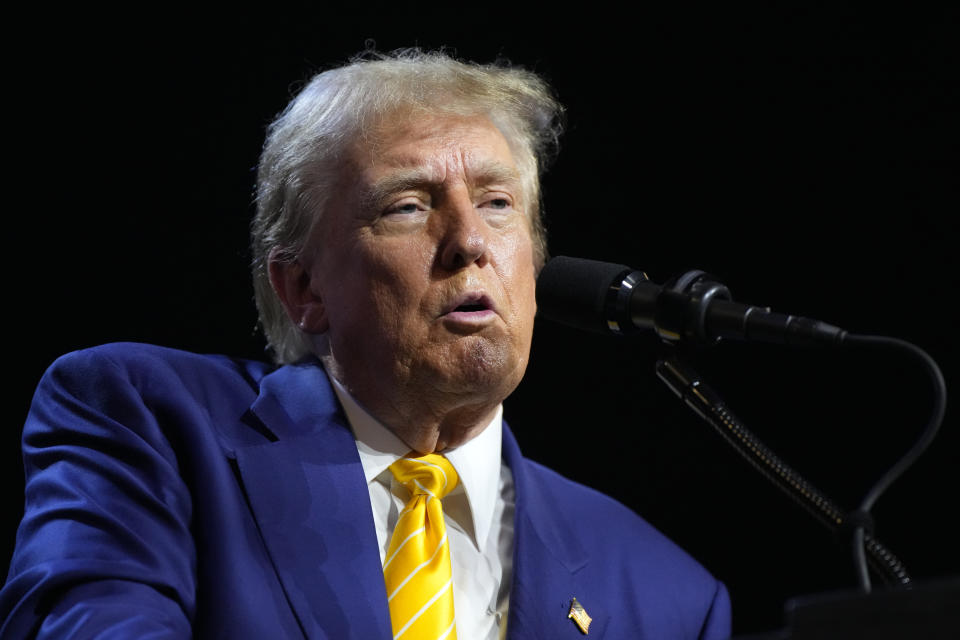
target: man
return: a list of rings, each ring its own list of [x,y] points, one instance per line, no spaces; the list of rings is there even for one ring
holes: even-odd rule
[[[361,61],[317,75],[270,128],[258,173],[258,213],[253,225],[254,277],[262,323],[280,367],[138,345],[111,345],[66,356],[53,365],[40,384],[25,431],[26,511],[0,608],[3,637],[442,638],[723,638],[729,633],[729,605],[724,586],[627,508],[523,458],[501,416],[501,402],[518,385],[527,365],[535,311],[535,277],[546,256],[539,214],[538,170],[556,137],[559,108],[540,79],[521,70],[463,64],[440,54],[409,53]]]

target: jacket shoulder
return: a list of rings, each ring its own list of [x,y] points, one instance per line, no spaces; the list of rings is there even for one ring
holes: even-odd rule
[[[157,436],[170,430],[188,432],[194,437],[200,425],[209,425],[227,444],[247,432],[238,428],[243,415],[258,396],[262,378],[273,369],[269,364],[217,355],[204,355],[141,343],[113,343],[69,353],[59,358],[47,369],[36,390],[24,431],[25,442],[32,434],[68,430],[80,424],[120,425],[146,436],[149,431]]]
[[[612,571],[634,570],[662,585],[671,584],[682,585],[685,590],[696,584],[711,595],[718,585],[715,578],[693,557],[646,520],[625,505],[606,494],[569,479],[538,463],[526,460],[527,477],[545,507],[550,509],[562,530],[570,532],[591,557],[591,562]]]
[[[662,547],[664,552],[688,558],[688,554],[634,511],[617,500],[597,490],[570,479],[539,463],[525,459],[528,478],[538,491],[551,502],[566,507],[556,511],[564,521],[564,525],[575,530],[583,530],[583,536],[608,538],[625,535],[642,538],[646,544]],[[602,523],[603,527],[597,527],[596,523]]]
[[[126,342],[117,342],[75,351],[61,356],[49,368],[45,376],[74,376],[124,374],[134,381],[139,381],[145,376],[154,375],[179,377],[189,382],[202,378],[213,378],[228,382],[233,379],[246,381],[248,385],[256,386],[261,378],[273,368],[265,362],[232,358],[222,355],[200,354],[149,344]]]

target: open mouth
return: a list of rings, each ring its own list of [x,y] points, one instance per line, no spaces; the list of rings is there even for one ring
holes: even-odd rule
[[[457,306],[454,310],[456,312],[469,312],[484,311],[488,309],[487,305],[480,303],[470,303]]]
[[[484,294],[478,293],[468,293],[459,297],[453,301],[451,306],[444,315],[461,317],[479,314],[483,314],[494,311],[494,306],[492,300]]]

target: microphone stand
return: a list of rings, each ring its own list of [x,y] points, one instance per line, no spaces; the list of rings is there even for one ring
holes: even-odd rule
[[[737,419],[715,392],[702,382],[699,375],[674,356],[657,362],[656,374],[698,415],[714,427],[751,464],[796,502],[833,530],[849,531],[852,535],[854,563],[860,588],[870,594],[871,586],[867,560],[888,584],[909,588],[911,580],[900,560],[873,536],[870,510],[880,496],[931,444],[944,418],[947,392],[942,374],[937,364],[925,351],[910,343],[896,338],[851,334],[837,327],[809,319],[770,313],[730,302],[730,291],[703,271],[688,271],[663,287],[656,301],[652,324],[664,342],[670,343],[683,339],[706,344],[716,343],[722,334],[737,339],[840,347],[880,348],[899,351],[920,361],[934,388],[934,409],[919,439],[869,490],[857,509],[847,513],[779,458]],[[633,302],[632,287],[625,285],[609,293],[621,310]],[[733,305],[734,313],[710,313],[715,303],[719,308]],[[759,316],[760,323],[752,323],[751,316]]]
[[[931,640],[954,639],[960,623],[956,603],[960,601],[960,578],[914,584],[900,560],[872,534],[869,510],[883,491],[928,447],[942,423],[946,400],[945,384],[938,366],[926,353],[912,344],[892,338],[848,335],[847,344],[853,346],[890,347],[909,352],[923,362],[935,388],[934,408],[926,428],[911,449],[874,484],[856,510],[847,513],[783,461],[750,432],[707,384],[675,355],[658,361],[656,367],[657,376],[699,416],[712,426],[751,464],[796,502],[833,530],[852,531],[854,558],[860,583],[860,595],[839,593],[814,595],[790,600],[785,608],[787,627],[777,632],[737,637],[747,640],[833,640],[868,637],[880,640],[922,637]],[[871,593],[867,563],[892,589]]]
[[[860,510],[848,513],[779,457],[742,423],[725,404],[717,393],[704,382],[698,374],[676,356],[657,361],[656,374],[685,404],[710,425],[752,465],[796,503],[833,531],[853,529],[854,537],[861,531],[863,541],[859,548],[865,548],[871,565],[889,585],[909,588],[912,581],[905,567],[895,555],[869,532],[871,528],[869,513]]]

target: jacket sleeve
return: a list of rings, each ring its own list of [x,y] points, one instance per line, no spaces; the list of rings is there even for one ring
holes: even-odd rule
[[[148,400],[163,381],[149,376],[149,363],[113,357],[117,352],[103,349],[73,353],[55,362],[39,383],[24,430],[25,508],[6,585],[0,594],[0,638],[188,638],[195,605],[196,554],[190,528],[192,504],[189,490],[181,478],[175,450],[165,432],[163,403]]]
[[[731,606],[729,596],[725,585],[718,581],[716,592],[706,617],[702,631],[700,635],[701,640],[728,640],[731,635]]]

